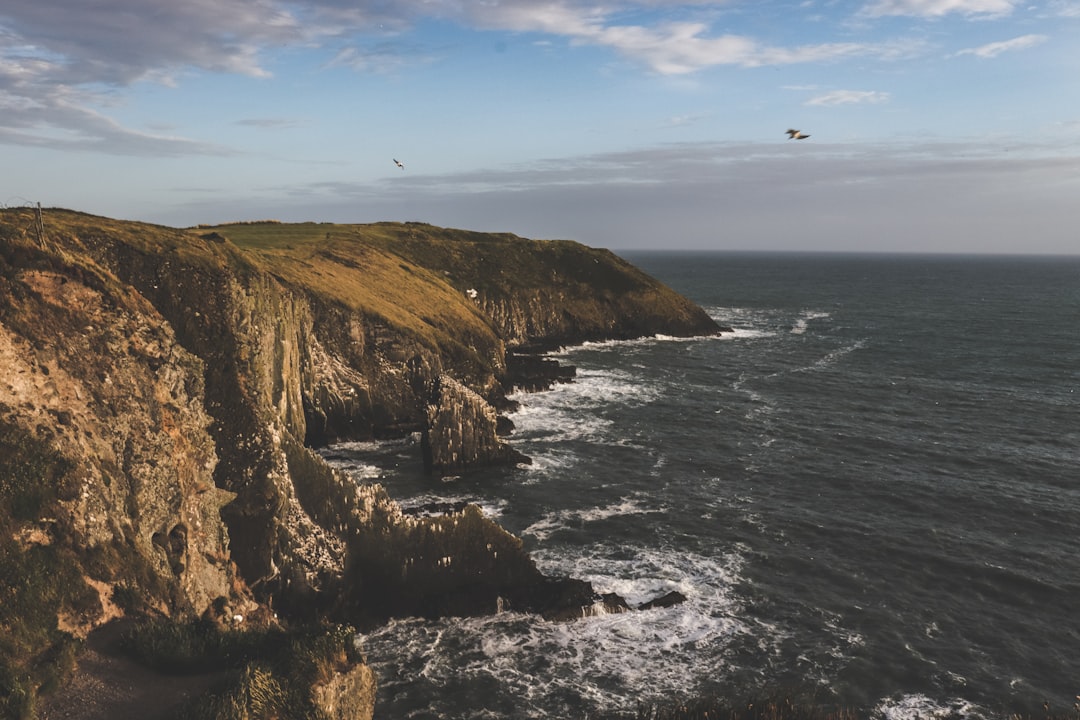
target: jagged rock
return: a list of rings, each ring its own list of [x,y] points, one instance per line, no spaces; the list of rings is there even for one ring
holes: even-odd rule
[[[404,515],[418,516],[422,517],[427,516],[431,516],[448,515],[463,512],[470,503],[466,501],[458,501],[454,502],[433,502],[411,507],[401,508]]]
[[[686,601],[687,597],[679,591],[672,591],[662,596],[653,599],[637,606],[636,610],[646,610],[671,607],[678,605]]]
[[[405,517],[389,524],[364,528],[352,541],[346,593],[350,604],[345,610],[350,620],[363,626],[378,623],[394,617],[419,616],[432,618],[489,614],[502,610],[536,613],[552,620],[581,619],[600,599],[587,581],[542,575],[524,549],[520,540],[483,515],[478,507],[470,505],[459,513],[434,517]],[[619,601],[609,598],[612,608]]]
[[[427,426],[423,436],[424,462],[429,471],[443,475],[453,474],[469,467],[530,462],[528,458],[515,450],[498,437],[495,408],[478,395],[447,375],[440,375],[432,393],[432,400],[427,409]]]
[[[535,392],[547,390],[557,383],[571,382],[576,375],[576,367],[561,364],[557,360],[536,355],[512,352],[507,354],[507,381],[515,388],[530,392]]]

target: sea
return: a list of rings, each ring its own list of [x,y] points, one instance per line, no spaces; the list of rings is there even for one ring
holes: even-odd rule
[[[444,501],[476,503],[522,541],[545,573],[581,578],[637,604],[676,590],[688,599],[673,607],[552,622],[510,611],[483,618],[395,621],[358,639],[379,678],[377,718],[605,718],[705,698],[791,697],[880,719],[972,718],[1080,716],[1080,485],[1080,257],[707,253],[623,253],[632,263],[693,300],[732,332],[690,339],[661,336],[561,348],[551,356],[578,369],[575,380],[543,392],[515,394],[513,445],[534,460],[529,466],[482,470],[443,480],[424,476],[417,439],[330,447],[326,455],[362,482],[380,482],[407,509]]]

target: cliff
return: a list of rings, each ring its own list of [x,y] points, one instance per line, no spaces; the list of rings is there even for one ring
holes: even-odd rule
[[[538,241],[407,224],[354,225],[255,223],[180,230],[56,210],[0,210],[0,567],[0,624],[5,628],[3,684],[23,689],[40,684],[58,649],[117,615],[152,612],[172,617],[248,615],[270,605],[286,618],[329,618],[364,625],[402,614],[467,614],[492,611],[499,602],[557,617],[594,601],[587,583],[542,577],[517,540],[474,509],[439,518],[406,518],[380,486],[359,485],[328,467],[310,448],[343,439],[373,439],[422,432],[427,466],[437,474],[484,464],[526,461],[496,433],[497,413],[513,383],[507,351],[656,333],[683,335],[715,333],[719,329],[700,309],[610,253],[563,241]]]

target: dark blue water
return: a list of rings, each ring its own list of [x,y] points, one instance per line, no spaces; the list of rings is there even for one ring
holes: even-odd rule
[[[579,368],[577,382],[522,397],[514,443],[536,462],[529,468],[481,472],[443,483],[423,478],[416,446],[354,447],[357,475],[382,482],[404,505],[440,497],[474,500],[525,541],[545,571],[585,578],[636,603],[676,589],[689,598],[679,607],[554,624],[515,614],[441,622],[401,621],[364,638],[367,653],[380,676],[380,717],[585,717],[589,712],[631,710],[639,703],[716,694],[742,697],[761,688],[792,690],[880,717],[907,718],[952,712],[979,718],[1071,708],[1080,686],[1080,258],[864,257],[821,255],[628,255],[631,261],[691,298],[736,332],[717,338],[678,340],[664,337],[567,349],[558,356]]]

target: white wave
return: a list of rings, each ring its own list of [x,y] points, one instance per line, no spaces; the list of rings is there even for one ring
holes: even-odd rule
[[[528,475],[541,476],[555,470],[565,470],[577,464],[579,458],[565,446],[569,442],[584,442],[600,445],[625,445],[628,441],[601,412],[612,405],[632,407],[650,403],[661,397],[661,389],[657,384],[643,382],[630,371],[580,371],[576,382],[557,385],[551,389],[540,393],[517,393],[512,396],[518,403],[518,409],[509,415],[515,426],[513,441],[516,447],[534,461],[524,469]]]
[[[521,535],[530,535],[542,541],[547,539],[556,532],[567,527],[564,521],[555,513],[549,513],[527,527],[521,532]]]
[[[720,337],[719,335],[708,335],[676,336],[660,333],[652,335],[628,339],[617,339],[593,341],[585,341],[578,345],[564,346],[548,352],[547,355],[551,357],[566,357],[571,356],[581,351],[597,351],[620,350],[631,348],[654,345],[658,343],[685,343],[702,341]]]
[[[662,510],[644,505],[637,499],[622,497],[619,502],[602,507],[597,507],[584,510],[569,510],[546,514],[539,520],[522,530],[522,535],[530,535],[542,541],[548,539],[551,535],[560,530],[582,525],[586,523],[597,522],[614,517],[648,513]]]
[[[632,602],[654,598],[659,591],[680,590],[688,601],[670,608],[586,617],[573,622],[555,623],[511,612],[481,618],[397,621],[366,636],[367,656],[381,679],[382,693],[408,693],[410,685],[422,681],[438,687],[454,687],[478,677],[490,678],[500,687],[499,694],[519,700],[514,716],[525,718],[565,717],[564,699],[573,698],[573,706],[633,710],[634,703],[674,696],[692,697],[701,678],[716,677],[729,667],[723,650],[735,639],[763,632],[763,628],[744,618],[730,589],[738,575],[740,561],[734,555],[718,558],[643,550],[635,559],[618,561],[612,556],[594,564],[592,576],[608,583],[598,585],[598,590],[622,590]],[[435,692],[425,716],[438,717],[448,713]],[[478,697],[473,718],[492,712]],[[651,574],[637,579],[617,576],[646,570]],[[694,672],[687,672],[688,658],[693,658]],[[615,574],[604,573],[602,563]]]
[[[898,697],[882,699],[875,708],[874,715],[885,720],[932,720],[936,718],[982,718],[986,716],[979,707],[963,699],[954,699],[939,701],[922,694],[909,694]]]
[[[722,334],[719,339],[730,341],[749,340],[773,337],[777,334],[770,330],[755,328],[733,327],[731,332]]]
[[[527,477],[522,481],[527,484],[539,482],[541,478],[551,477],[554,473],[561,473],[571,469],[578,465],[582,460],[581,456],[574,451],[565,449],[557,443],[551,447],[541,448],[523,442],[519,442],[514,445],[527,454],[531,460],[530,464],[518,467]]]
[[[804,311],[796,321],[792,327],[790,332],[794,334],[804,334],[809,327],[808,323],[814,320],[829,318],[831,316],[829,312],[813,311]]]
[[[363,481],[378,480],[383,477],[383,470],[378,466],[362,462],[334,461],[328,461],[330,464],[344,471],[354,479]]]
[[[346,442],[335,443],[326,449],[331,452],[342,451],[352,453],[373,453],[383,448],[384,444],[377,441],[344,441]]]
[[[721,306],[708,306],[704,308],[707,314],[715,321],[722,325],[729,325],[741,324],[758,325],[765,324],[778,311],[770,309]]]
[[[705,310],[713,320],[722,325],[731,328],[731,332],[724,332],[717,338],[727,341],[750,340],[777,336],[777,310],[754,308],[710,307]]]
[[[606,431],[613,423],[609,420],[582,412],[576,414],[569,406],[538,404],[521,404],[518,410],[509,416],[515,425],[514,435],[515,445],[522,447],[525,454],[532,454],[524,446],[525,441],[559,442],[574,441],[601,442],[610,435]]]
[[[833,350],[817,361],[810,366],[795,371],[797,372],[815,371],[830,367],[834,365],[845,356],[865,346],[865,340],[860,340],[849,345]]]
[[[494,500],[480,498],[472,495],[458,494],[429,493],[413,496],[397,501],[403,511],[432,515],[444,514],[438,509],[447,506],[455,506],[465,504],[477,505],[487,517],[494,519],[501,517],[509,502],[503,498]],[[424,508],[435,508],[429,512],[424,512]]]
[[[629,406],[640,406],[656,400],[662,395],[662,388],[657,384],[644,381],[642,377],[626,370],[599,370],[580,367],[574,382],[558,384],[550,389],[539,393],[515,392],[510,397],[521,405],[521,409],[510,416],[515,420],[532,409],[567,410],[577,413],[584,408],[596,408],[612,404],[623,404]]]
[[[570,555],[560,548],[541,547],[531,552],[538,567],[547,574],[571,576],[589,581],[599,592],[620,594],[632,607],[673,591],[680,592],[704,611],[716,613],[733,611],[739,606],[732,589],[738,583],[743,564],[742,556],[735,552],[717,556],[705,556],[676,549],[653,547],[628,548],[621,546],[591,547],[588,554]]]

